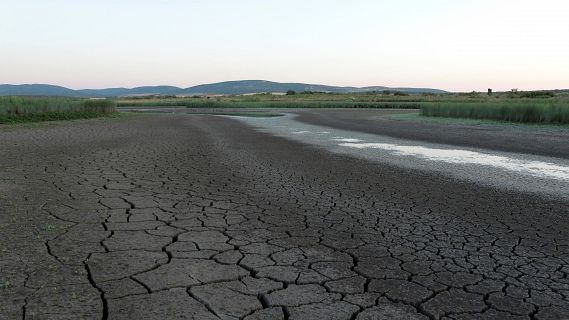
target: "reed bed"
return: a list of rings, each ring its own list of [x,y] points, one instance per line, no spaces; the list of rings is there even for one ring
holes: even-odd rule
[[[24,97],[0,97],[0,123],[14,123],[44,121],[63,120],[98,117],[108,115],[116,112],[116,103],[111,100],[92,100],[84,99],[62,98]]]
[[[523,123],[562,124],[569,124],[569,103],[557,101],[521,100],[517,101],[501,101],[481,103],[443,103],[425,104],[421,106],[421,115],[431,117],[467,118],[470,119],[482,119]]]

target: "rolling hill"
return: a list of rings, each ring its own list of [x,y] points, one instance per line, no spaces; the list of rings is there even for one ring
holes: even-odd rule
[[[67,88],[59,86],[50,85],[42,84],[35,84],[13,85],[6,84],[4,85],[0,85],[0,96],[27,96],[31,95],[42,96],[80,96],[77,91]]]
[[[240,81],[231,81],[200,85],[187,88],[182,88],[171,86],[148,86],[132,88],[80,89],[82,90],[75,90],[59,86],[43,84],[28,84],[20,85],[0,84],[0,96],[53,96],[76,97],[115,97],[132,96],[155,95],[182,95],[189,96],[193,95],[214,94],[228,95],[273,92],[285,92],[289,90],[293,90],[298,92],[309,91],[340,93],[366,92],[371,91],[394,90],[411,93],[425,92],[436,93],[446,93],[446,91],[428,88],[390,88],[382,86],[364,87],[341,87],[315,84],[295,83],[282,83],[260,80],[242,80]]]

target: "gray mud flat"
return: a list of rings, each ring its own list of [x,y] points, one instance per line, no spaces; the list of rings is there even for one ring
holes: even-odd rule
[[[297,120],[306,124],[321,125],[342,130],[387,136],[395,138],[441,144],[446,144],[470,148],[479,148],[504,152],[509,152],[529,154],[569,159],[569,126],[548,126],[499,123],[483,123],[474,125],[456,118],[443,124],[435,118],[426,118],[420,121],[393,121],[391,116],[409,113],[418,113],[418,111],[406,110],[331,110],[326,113],[308,109],[303,111],[289,111],[298,114]]]
[[[569,202],[541,197],[537,194],[486,187],[439,174],[370,161],[264,133],[230,118],[196,115],[157,115],[116,121],[88,121],[70,125],[0,132],[0,319],[430,319],[566,319],[569,314]]]
[[[332,152],[368,160],[383,164],[444,175],[450,177],[504,190],[532,193],[569,200],[569,159],[510,152],[503,152],[492,150],[404,139],[362,132],[351,131],[330,127],[305,123],[297,120],[303,118],[290,114],[285,116],[271,119],[263,118],[235,117],[241,121],[263,132],[314,146]],[[406,128],[402,125],[402,132]],[[498,134],[497,139],[501,138]]]

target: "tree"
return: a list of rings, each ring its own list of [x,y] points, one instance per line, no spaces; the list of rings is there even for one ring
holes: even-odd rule
[[[288,90],[286,93],[286,95],[295,95],[296,93],[296,91],[292,90]]]

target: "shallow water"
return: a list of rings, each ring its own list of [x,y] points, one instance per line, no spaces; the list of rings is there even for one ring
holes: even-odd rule
[[[360,149],[378,149],[390,151],[397,155],[418,157],[432,161],[439,161],[458,164],[470,164],[490,166],[516,172],[525,173],[537,176],[544,176],[556,179],[565,180],[569,181],[569,167],[557,165],[551,163],[536,161],[526,161],[503,156],[499,156],[466,150],[454,149],[441,149],[429,148],[421,146],[415,146],[380,143],[343,143],[339,146]],[[345,140],[359,140],[357,139],[342,139]],[[336,138],[332,140],[338,141]]]
[[[237,118],[245,123],[267,133],[312,145],[333,152],[380,163],[417,170],[431,172],[459,179],[503,189],[535,193],[569,199],[569,160],[557,158],[517,153],[504,152],[401,139],[384,136],[344,130],[302,123],[295,120],[293,114],[278,118]]]
[[[362,140],[353,138],[346,138],[340,137],[336,137],[330,140],[333,141],[340,142],[351,143],[362,142]]]

